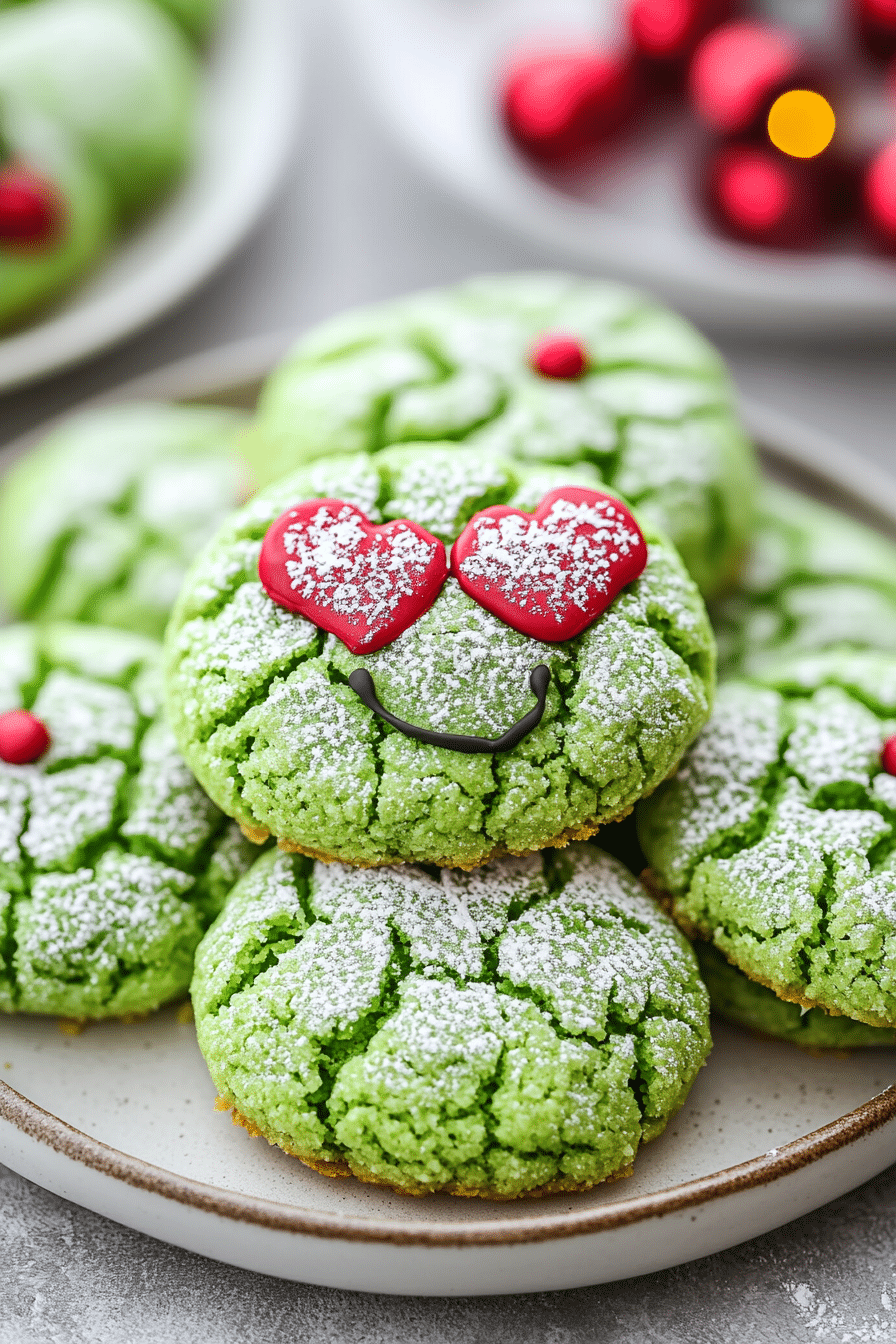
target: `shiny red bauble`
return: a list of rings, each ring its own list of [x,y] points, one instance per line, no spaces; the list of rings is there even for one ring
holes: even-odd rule
[[[507,130],[516,143],[529,154],[546,161],[561,160],[587,150],[620,125],[633,107],[636,86],[632,59],[628,53],[586,47],[546,49],[521,55],[509,67],[503,83],[502,108]]]
[[[877,244],[885,250],[896,252],[896,140],[878,151],[871,160],[865,172],[862,195],[863,207],[866,221]]]
[[[815,246],[823,233],[826,220],[825,204],[817,173],[800,161],[793,160],[770,148],[748,144],[722,146],[710,156],[705,173],[704,194],[707,207],[720,230],[740,241],[777,248],[800,249]]]
[[[45,245],[58,235],[61,219],[61,204],[54,188],[49,182],[19,165],[11,164],[0,168],[0,245],[9,244],[30,247]]]
[[[852,0],[852,9],[855,22],[865,46],[870,53],[878,57],[886,59],[896,54],[896,0]]]
[[[652,65],[670,68],[680,67],[688,61],[700,40],[713,28],[730,17],[731,0],[628,0],[625,17],[628,34],[633,47],[642,59]]]
[[[547,378],[562,380],[576,380],[584,374],[588,366],[588,357],[583,344],[575,337],[559,333],[547,333],[536,342],[531,355],[531,365],[536,372]]]
[[[804,51],[798,40],[787,31],[764,23],[740,21],[721,25],[704,38],[694,54],[688,77],[690,99],[697,114],[710,130],[723,136],[736,136],[763,130],[771,107],[777,97],[788,88],[812,88],[814,82],[808,76]]]
[[[0,760],[8,764],[19,765],[29,764],[40,758],[50,745],[50,736],[44,723],[34,715],[23,709],[17,709],[0,714]]]

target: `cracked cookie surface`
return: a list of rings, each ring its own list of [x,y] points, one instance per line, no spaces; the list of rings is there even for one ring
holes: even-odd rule
[[[777,662],[838,645],[896,652],[896,546],[890,539],[836,510],[769,480],[760,489],[757,527],[737,590],[712,606],[711,614],[719,645],[719,669],[722,676],[761,674]]]
[[[71,418],[13,466],[0,485],[0,586],[11,610],[24,619],[75,620],[127,629],[160,638],[190,562],[229,513],[246,496],[247,470],[234,449],[244,418],[224,408],[139,403],[92,411]]]
[[[880,751],[896,728],[896,659],[886,654],[832,650],[779,665],[763,685],[739,680],[722,684],[712,718],[674,778],[638,811],[640,841],[659,885],[669,894],[672,915],[687,932],[713,943],[738,968],[783,999],[880,1027],[896,1027],[896,777],[883,770]]]
[[[406,867],[364,871],[270,850],[239,882],[199,949],[192,991],[199,1043],[217,1088],[246,1127],[328,1174],[355,1176],[414,1195],[440,1191],[497,1198],[588,1188],[629,1168],[641,1143],[659,1134],[683,1101],[710,1048],[707,999],[693,953],[672,923],[621,864],[591,847],[575,844],[565,851],[498,860],[471,874]]]
[[[195,947],[231,887],[258,853],[208,799],[189,772],[160,713],[160,648],[154,642],[113,630],[59,623],[39,628],[21,624],[0,631],[0,712],[27,707],[48,727],[51,745],[39,762],[21,767],[0,763],[0,1009],[91,1019],[145,1012],[185,992],[189,984]]]
[[[736,578],[745,554],[753,521],[756,470],[753,452],[735,418],[730,384],[718,354],[687,322],[634,292],[615,285],[546,273],[479,278],[449,289],[427,292],[337,317],[309,333],[270,378],[260,398],[258,419],[245,447],[261,485],[324,454],[377,453],[399,442],[449,440],[470,445],[482,454],[499,451],[534,465],[588,464],[603,482],[638,508],[639,516],[670,535],[705,596],[725,589]],[[540,377],[530,366],[535,339],[556,328],[575,336],[584,346],[589,360],[584,376],[571,381]]]
[[[301,500],[336,495],[378,521],[403,513],[449,544],[483,502],[534,508],[546,490],[567,482],[568,469],[535,470],[495,458],[484,469],[480,453],[447,444],[321,460],[261,493],[228,522],[191,570],[168,629],[166,682],[169,717],[182,752],[210,796],[250,834],[273,836],[309,855],[366,865],[412,861],[471,867],[503,852],[522,853],[586,836],[629,809],[668,775],[707,718],[714,684],[714,644],[702,600],[673,548],[645,523],[650,558],[644,571],[581,636],[563,643],[545,644],[521,634],[478,605],[450,577],[431,608],[392,643],[373,654],[355,657],[340,640],[271,602],[258,580],[258,558],[265,531],[284,509]],[[468,755],[408,738],[366,708],[347,683],[353,669],[369,669],[383,705],[403,720],[433,730],[497,738],[531,708],[530,672],[542,662],[552,671],[546,709],[540,725],[507,753]]]

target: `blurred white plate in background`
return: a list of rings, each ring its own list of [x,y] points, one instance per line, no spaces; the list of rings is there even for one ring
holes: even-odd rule
[[[194,166],[180,187],[102,260],[94,276],[36,323],[0,339],[0,391],[19,386],[82,360],[118,342],[153,321],[196,289],[236,248],[259,219],[284,173],[300,114],[301,52],[297,0],[230,0],[209,51],[204,54],[204,86]]]
[[[498,77],[508,54],[523,42],[558,35],[580,39],[611,31],[622,0],[337,0],[344,26],[382,118],[415,160],[465,201],[561,261],[644,285],[702,322],[719,330],[810,335],[896,330],[896,262],[856,253],[790,255],[743,247],[708,232],[691,197],[688,175],[692,170],[687,115],[643,125],[603,168],[577,184],[574,195],[537,176],[506,140],[497,110]]]

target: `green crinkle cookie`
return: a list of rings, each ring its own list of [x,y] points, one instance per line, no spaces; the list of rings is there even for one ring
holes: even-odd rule
[[[244,1123],[320,1171],[349,1175],[417,1195],[437,1191],[500,1198],[590,1187],[629,1167],[641,1142],[656,1136],[681,1105],[710,1048],[707,997],[690,947],[622,865],[595,849],[575,844],[564,852],[501,860],[471,874],[443,871],[435,877],[413,866],[365,871],[270,851],[239,882],[199,949],[192,989],[199,1042],[215,1084]]]
[[[173,24],[153,6],[141,0],[44,0],[38,5],[18,5],[0,14],[0,95],[18,104],[36,107],[65,128],[109,186],[119,213],[127,216],[149,205],[182,174],[191,157],[198,70],[193,52]]]
[[[784,659],[839,645],[896,652],[896,545],[880,534],[837,511],[775,483],[765,482],[760,493],[758,524],[748,561],[736,592],[715,604],[711,613],[719,642],[720,671],[727,676],[760,673]]]
[[[159,711],[158,644],[113,630],[61,624],[9,627],[0,632],[0,712],[27,707],[47,726],[52,744],[36,765],[0,765],[0,1009],[92,1019],[149,1011],[184,992],[189,984],[195,949],[208,924],[257,852],[211,803],[190,774]]]
[[[533,508],[546,484],[542,468],[535,483],[524,467],[444,445],[322,460],[263,492],[232,518],[198,559],[184,587],[168,631],[167,701],[175,735],[194,773],[218,804],[253,834],[271,833],[307,854],[364,865],[413,861],[471,867],[503,852],[523,853],[588,835],[604,822],[622,815],[670,773],[707,718],[714,682],[714,645],[701,598],[671,545],[644,522],[650,553],[646,569],[580,637],[547,645],[513,630],[470,598],[450,577],[432,607],[397,639],[376,653],[356,658],[341,641],[270,601],[257,579],[258,555],[268,526],[285,508],[302,500],[332,495],[357,505],[376,521],[403,513],[450,542],[481,504],[521,500]],[[368,668],[384,707],[404,720],[433,730],[497,738],[532,708],[529,674],[541,662],[553,672],[542,723],[509,752],[471,756],[408,738],[365,707],[347,681],[354,668]]]
[[[113,220],[107,189],[97,174],[76,150],[62,129],[32,109],[6,107],[0,98],[0,168],[13,161],[53,187],[60,210],[59,230],[46,242],[38,246],[0,242],[0,331],[16,325],[64,294],[90,272],[108,242]]]
[[[638,810],[639,837],[659,884],[670,894],[672,914],[687,932],[714,943],[734,965],[783,999],[880,1027],[896,1027],[896,778],[882,770],[880,750],[896,729],[896,661],[890,655],[835,650],[781,665],[768,673],[766,686],[739,680],[721,685],[713,718],[686,758],[678,775]]]
[[[611,284],[560,275],[536,274],[482,278],[442,291],[428,292],[337,317],[308,334],[266,384],[248,451],[262,484],[325,454],[379,453],[387,444],[425,440],[461,442],[536,464],[590,463],[602,480],[638,507],[642,517],[670,535],[704,595],[725,589],[738,574],[752,528],[756,473],[753,452],[736,421],[729,382],[717,353],[690,325],[636,293]],[[564,382],[541,377],[529,365],[534,340],[557,328],[583,340],[590,362],[583,378]]]
[[[779,999],[771,990],[749,978],[729,962],[711,943],[697,942],[694,947],[702,976],[708,990],[712,1011],[722,1017],[762,1035],[785,1040],[809,1050],[848,1050],[873,1046],[896,1046],[896,1030],[868,1025],[845,1016],[833,1016],[818,1008],[806,1009],[795,1003]]]
[[[0,589],[15,615],[26,618],[82,620],[161,636],[190,561],[246,492],[247,472],[235,449],[244,420],[238,413],[220,408],[138,403],[84,413],[68,421],[17,462],[0,486]]]
[[[224,0],[151,0],[155,5],[171,17],[194,40],[199,41],[209,33],[222,8]],[[42,4],[45,0],[0,0],[0,11],[28,4]]]

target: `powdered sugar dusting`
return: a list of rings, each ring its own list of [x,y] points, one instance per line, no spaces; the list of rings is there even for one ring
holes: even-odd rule
[[[41,678],[35,701],[52,730],[53,748],[32,767],[0,767],[0,887],[5,888],[3,923],[3,1008],[89,1018],[149,1010],[186,989],[194,949],[226,882],[233,883],[251,862],[244,839],[236,836],[196,782],[178,754],[169,728],[159,718],[151,683],[158,675],[159,646],[117,631],[53,624],[35,629],[36,658],[27,679]],[[8,635],[0,631],[0,658]]]
[[[193,990],[200,1043],[217,1084],[263,1131],[302,1154],[346,1158],[390,1181],[430,1190],[454,1181],[516,1194],[565,1174],[588,1185],[630,1161],[644,1132],[654,1133],[682,1099],[708,1048],[706,996],[692,955],[667,919],[615,861],[576,844],[556,860],[540,855],[490,866],[473,875],[444,874],[441,884],[416,867],[362,870],[267,854],[237,886],[223,915],[200,947]],[[560,969],[559,1004],[543,987]],[[307,930],[300,908],[306,885],[313,922]]]
[[[676,898],[675,910],[747,973],[779,990],[872,1025],[896,1025],[896,882],[893,778],[881,772],[880,749],[891,726],[841,685],[829,684],[799,695],[732,682],[722,689],[716,713],[682,768],[681,775],[643,808],[641,831],[648,857]],[[870,679],[877,658],[858,676],[861,654],[848,656],[849,681]],[[789,668],[780,674],[788,687],[800,684]],[[833,683],[834,663],[827,659],[827,674]]]

